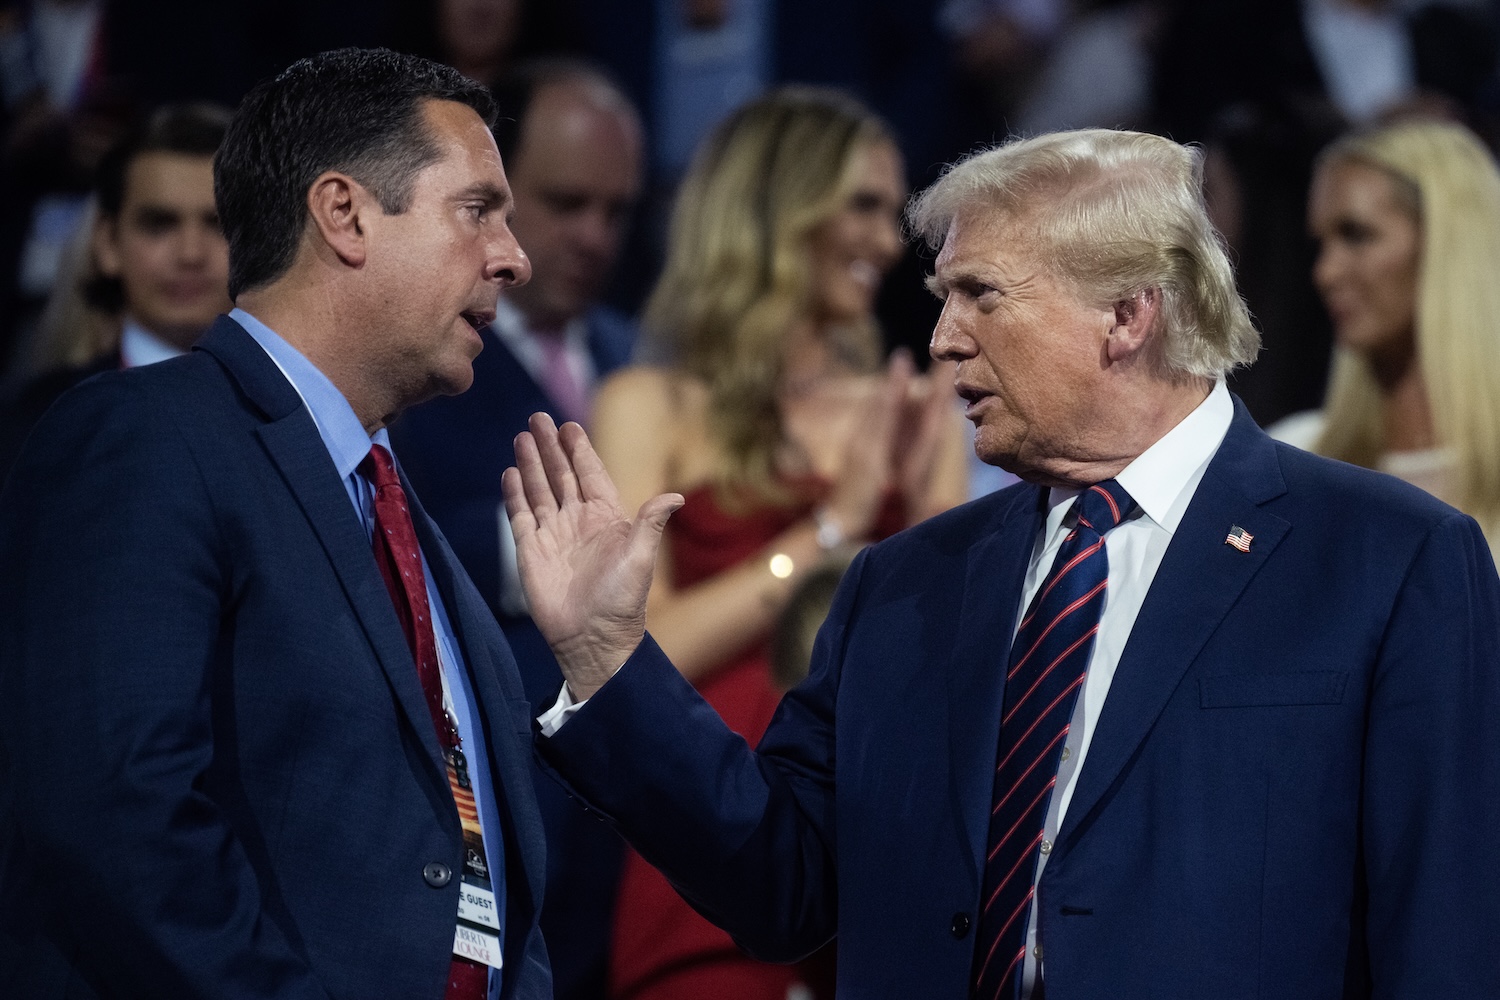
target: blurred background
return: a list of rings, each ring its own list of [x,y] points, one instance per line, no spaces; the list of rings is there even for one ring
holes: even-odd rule
[[[1414,113],[1461,120],[1493,147],[1500,134],[1500,88],[1495,59],[1500,4],[1485,0],[664,0],[5,0],[0,3],[0,363],[13,384],[38,372],[16,372],[88,220],[88,196],[101,157],[114,141],[163,103],[205,99],[231,108],[255,81],[302,55],[342,45],[383,45],[440,59],[483,82],[496,82],[516,62],[554,53],[589,59],[610,74],[641,109],[647,136],[647,181],[606,299],[625,313],[636,313],[660,266],[668,204],[696,144],[725,114],[779,82],[808,82],[847,88],[888,121],[900,144],[913,191],[933,180],[945,162],[1009,134],[1094,125],[1142,128],[1206,146],[1212,210],[1234,251],[1242,288],[1266,340],[1263,356],[1234,386],[1263,424],[1319,404],[1328,371],[1331,330],[1311,281],[1312,246],[1306,234],[1305,203],[1313,157],[1330,139],[1352,126]],[[920,359],[937,309],[916,278],[927,265],[909,250],[882,290],[877,310],[887,343],[912,345]]]

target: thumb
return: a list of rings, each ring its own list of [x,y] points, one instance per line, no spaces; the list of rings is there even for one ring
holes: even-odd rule
[[[666,525],[672,514],[682,507],[685,501],[680,494],[670,493],[656,496],[646,501],[640,508],[632,525],[628,545],[632,557],[645,559],[653,563]]]

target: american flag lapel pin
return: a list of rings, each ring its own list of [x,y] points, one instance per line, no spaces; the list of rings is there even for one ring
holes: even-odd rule
[[[1249,532],[1237,525],[1232,525],[1224,542],[1242,552],[1248,553],[1254,536]]]

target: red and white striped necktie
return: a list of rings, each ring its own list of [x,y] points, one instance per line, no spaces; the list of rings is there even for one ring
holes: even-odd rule
[[[1065,539],[1048,574],[1021,623],[1012,646],[1006,678],[974,971],[974,996],[979,1000],[1014,1000],[1018,997],[1034,888],[1033,884],[1048,808],[1078,693],[1083,686],[1107,590],[1108,562],[1103,535],[1123,521],[1134,509],[1134,502],[1119,484],[1111,479],[1086,489],[1074,502],[1075,527]]]

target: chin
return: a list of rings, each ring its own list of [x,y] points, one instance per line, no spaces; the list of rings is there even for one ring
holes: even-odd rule
[[[461,394],[469,389],[474,382],[473,363],[467,362],[460,366],[456,366],[451,370],[435,375],[432,381],[434,391],[433,395],[444,395],[449,396]]]

